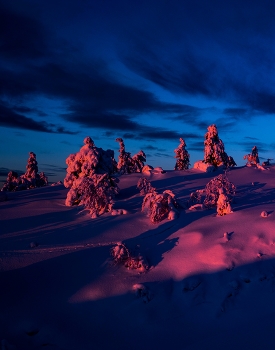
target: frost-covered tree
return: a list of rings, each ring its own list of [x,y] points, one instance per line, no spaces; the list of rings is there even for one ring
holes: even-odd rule
[[[72,154],[66,159],[67,169],[67,174],[64,180],[64,185],[66,188],[70,188],[65,203],[67,206],[78,205],[84,205],[85,209],[89,210],[92,217],[96,217],[106,212],[111,211],[113,204],[113,198],[118,192],[117,179],[112,176],[116,170],[116,163],[114,159],[114,151],[110,150],[104,150],[95,146],[93,140],[89,137],[84,138],[84,145],[79,152]]]
[[[156,190],[156,188],[152,187],[151,182],[145,178],[141,178],[138,180],[137,187],[140,192],[140,194],[145,196],[148,193],[154,193]]]
[[[170,220],[175,220],[178,216],[178,212],[179,204],[175,197],[174,193],[169,190],[165,190],[161,195],[156,192],[150,192],[146,194],[143,200],[142,207],[142,211],[146,212],[150,219],[154,223],[158,223],[166,218]]]
[[[221,216],[232,213],[232,211],[229,198],[224,192],[224,190],[225,189],[221,188],[219,190],[219,196],[217,202],[217,215],[220,216]]]
[[[236,190],[236,186],[231,182],[229,181],[227,176],[226,173],[225,174],[221,174],[214,178],[207,184],[205,188],[205,192],[206,196],[203,203],[206,208],[211,208],[217,206],[217,203],[221,194],[222,194],[226,197],[228,202],[232,201],[232,200],[235,195]],[[220,199],[221,204],[223,195]],[[225,200],[224,197],[223,200]]]
[[[260,163],[259,161],[258,150],[256,146],[255,145],[252,149],[252,150],[251,154],[248,154],[244,156],[244,159],[248,160],[247,161],[246,165],[249,166],[256,165]]]
[[[113,259],[116,264],[121,263],[126,267],[129,269],[138,269],[140,273],[141,272],[145,272],[149,267],[147,260],[141,255],[133,256],[135,255],[131,254],[129,250],[124,243],[120,242],[119,242],[113,247],[112,247],[110,252]]]
[[[190,158],[189,154],[186,149],[186,144],[184,140],[185,139],[180,138],[180,143],[178,147],[174,150],[175,154],[176,154],[175,157],[177,159],[174,170],[185,170],[189,168],[190,164]]]
[[[145,153],[141,150],[139,152],[132,157],[133,167],[133,172],[142,172],[143,166],[144,168],[144,164],[146,161],[146,157]]]
[[[117,166],[119,173],[124,174],[128,174],[137,172],[141,172],[143,167],[144,167],[144,162],[146,162],[146,157],[145,153],[141,150],[135,155],[131,158],[131,153],[125,151],[125,146],[124,142],[122,138],[117,138],[116,140],[120,145],[118,161]]]
[[[48,179],[44,172],[38,173],[38,164],[36,158],[36,154],[32,152],[29,152],[29,158],[27,162],[26,171],[24,175],[18,176],[18,172],[10,171],[8,175],[6,182],[1,190],[4,191],[15,191],[29,189],[37,187],[41,187],[47,185],[48,185]]]
[[[215,167],[217,167],[221,165],[225,165],[227,167],[237,165],[232,157],[229,158],[227,154],[224,149],[224,145],[222,140],[219,137],[217,128],[215,124],[208,126],[208,130],[205,135],[204,148],[204,162],[212,165]]]

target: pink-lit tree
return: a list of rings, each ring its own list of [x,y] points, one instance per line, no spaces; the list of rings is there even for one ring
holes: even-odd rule
[[[175,157],[177,159],[174,170],[185,170],[189,168],[190,164],[190,158],[189,154],[186,149],[186,144],[184,139],[180,138],[180,143],[178,147],[174,150],[175,154],[176,154]]]
[[[38,164],[36,158],[36,154],[32,152],[29,152],[29,157],[27,163],[26,170],[25,174],[19,176],[17,172],[11,170],[8,174],[6,182],[0,191],[15,191],[29,189],[37,187],[40,187],[48,185],[48,179],[44,172],[38,173]]]
[[[146,162],[146,157],[145,153],[141,150],[136,154],[132,157],[130,152],[126,152],[124,142],[122,138],[117,138],[116,140],[120,145],[118,162],[117,164],[117,168],[120,174],[128,174],[137,172],[141,172],[143,167],[144,167],[144,162]]]
[[[213,166],[216,167],[223,165],[227,167],[231,166],[235,166],[236,164],[232,156],[229,157],[225,151],[223,142],[219,137],[217,128],[215,124],[208,126],[207,133],[205,134],[204,149],[204,162]]]
[[[67,169],[67,174],[64,180],[64,184],[66,188],[70,188],[65,203],[67,206],[78,205],[84,205],[85,209],[89,210],[92,217],[96,217],[106,212],[111,211],[113,204],[113,199],[119,190],[117,185],[118,179],[113,176],[116,171],[116,162],[114,159],[114,151],[110,150],[105,151],[101,148],[95,147],[93,140],[89,137],[84,138],[84,145],[79,152],[72,154],[66,159]]]

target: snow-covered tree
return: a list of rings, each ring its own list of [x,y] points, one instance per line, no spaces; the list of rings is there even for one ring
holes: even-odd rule
[[[259,161],[258,150],[256,146],[255,145],[252,149],[252,150],[251,154],[248,154],[244,156],[244,159],[248,160],[247,161],[246,165],[249,166],[256,165],[260,163]]]
[[[170,220],[175,220],[178,216],[178,209],[180,205],[177,201],[173,192],[169,190],[165,190],[161,195],[156,192],[150,192],[146,194],[143,200],[142,207],[142,211],[145,211],[150,218],[153,223],[158,223],[166,218]]]
[[[133,167],[133,172],[142,172],[142,170],[144,166],[144,162],[146,162],[146,157],[145,153],[141,150],[139,152],[132,157]]]
[[[221,188],[219,190],[219,196],[217,202],[217,214],[218,216],[222,216],[227,214],[232,213],[232,211],[229,198],[228,197],[224,192],[224,190],[225,189]]]
[[[217,206],[217,204],[220,197],[220,204],[222,208],[222,201],[228,201],[228,202],[232,201],[232,200],[235,195],[236,190],[236,186],[228,180],[226,173],[225,174],[221,174],[214,178],[207,184],[205,188],[205,192],[206,196],[203,203],[206,208],[211,208]],[[226,196],[226,199],[223,197]]]
[[[32,152],[29,152],[29,158],[27,162],[26,171],[24,175],[18,176],[18,172],[10,171],[8,175],[6,182],[0,191],[15,191],[29,189],[37,187],[41,187],[47,185],[48,185],[48,179],[44,172],[38,173],[38,164],[36,158],[36,154]]]
[[[128,174],[137,172],[141,172],[143,167],[144,167],[144,162],[146,162],[146,157],[145,153],[141,150],[136,154],[132,157],[130,152],[126,152],[125,150],[125,146],[124,142],[122,138],[117,138],[115,142],[119,142],[120,145],[118,162],[117,167],[119,173],[124,174]]]
[[[93,140],[89,137],[84,138],[84,145],[79,152],[72,154],[66,159],[67,169],[67,174],[64,180],[64,185],[66,188],[70,188],[65,203],[67,206],[78,205],[84,205],[85,209],[89,210],[92,217],[95,217],[111,210],[113,205],[113,198],[118,192],[117,179],[112,176],[116,170],[116,163],[114,159],[114,151],[110,150],[105,151],[101,148],[95,147]]]
[[[141,178],[138,180],[137,187],[140,192],[140,194],[145,196],[148,193],[154,193],[156,190],[156,188],[152,187],[151,182],[145,178]]]
[[[185,170],[189,168],[190,164],[190,158],[189,154],[186,149],[186,144],[184,140],[185,139],[180,138],[180,143],[178,147],[174,150],[175,154],[176,154],[175,157],[177,159],[174,170]]]
[[[219,167],[217,166],[223,165],[227,167],[236,165],[236,164],[233,158],[228,156],[224,149],[224,145],[222,140],[219,137],[217,128],[215,124],[208,126],[208,130],[205,135],[204,148],[204,161],[205,163],[213,165],[215,167]]]
[[[149,269],[149,265],[147,261],[143,256],[139,254],[136,256],[132,255],[129,250],[124,243],[120,242],[119,242],[113,247],[112,247],[110,252],[113,259],[116,264],[121,263],[126,267],[129,269],[138,269],[140,273],[141,272],[144,272]]]

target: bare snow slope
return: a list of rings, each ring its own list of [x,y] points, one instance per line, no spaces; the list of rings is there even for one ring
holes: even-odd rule
[[[154,225],[141,211],[142,198],[135,186],[141,174],[124,175],[119,179],[121,191],[114,207],[128,210],[128,215],[113,216],[108,214],[93,220],[78,208],[64,206],[67,190],[61,185],[8,194],[9,201],[0,202],[0,337],[3,349],[63,349],[67,350],[114,349],[233,349],[274,349],[275,285],[275,167],[265,170],[244,167],[232,169],[227,176],[237,187],[237,194],[232,207],[234,213],[221,217],[216,216],[215,210],[181,210],[179,219]],[[169,171],[163,174],[154,174],[148,177],[159,192],[170,189],[184,202],[188,200],[191,192],[203,188],[210,179],[219,174],[203,173],[193,169],[186,171]],[[145,274],[112,263],[109,250],[119,241],[123,242],[134,255],[142,254],[147,260],[151,268]],[[267,211],[268,217],[261,217],[261,211]]]

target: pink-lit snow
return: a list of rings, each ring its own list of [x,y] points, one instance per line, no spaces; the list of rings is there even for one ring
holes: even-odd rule
[[[0,202],[1,225],[0,230],[0,335],[2,349],[55,349],[69,350],[112,349],[116,350],[155,349],[274,349],[275,280],[275,165],[264,170],[253,167],[232,168],[228,173],[228,179],[238,187],[235,198],[231,205],[233,213],[223,216],[216,216],[216,208],[208,210],[199,205],[181,209],[179,219],[153,224],[141,210],[143,198],[136,186],[140,177],[146,176],[159,193],[169,189],[184,203],[188,201],[192,192],[202,188],[220,172],[207,173],[194,169],[143,174],[138,173],[120,176],[119,186],[121,190],[116,199],[113,213],[108,213],[93,219],[78,207],[65,207],[65,201],[68,190],[62,185],[44,187],[18,192],[7,192],[8,200]],[[114,264],[109,251],[120,241],[135,255],[144,256],[150,267],[145,273],[134,269],[128,269],[121,264]]]

